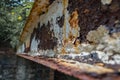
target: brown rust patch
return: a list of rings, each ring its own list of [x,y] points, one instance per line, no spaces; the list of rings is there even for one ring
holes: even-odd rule
[[[78,27],[78,21],[79,23],[78,16],[78,11],[76,10],[73,12],[72,13],[71,17],[69,21],[71,27],[74,28]]]
[[[58,38],[54,37],[54,34],[52,30],[50,30],[51,24],[50,25],[49,21],[47,25],[43,24],[42,26],[37,28],[36,33],[36,39],[39,40],[40,40],[40,42],[38,46],[39,49],[44,50],[50,49],[54,49],[57,44],[57,39]]]

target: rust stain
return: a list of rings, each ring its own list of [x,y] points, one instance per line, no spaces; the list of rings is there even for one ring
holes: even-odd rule
[[[69,40],[72,41],[76,38],[75,37],[70,30],[69,35]]]
[[[78,11],[76,9],[72,14],[70,19],[69,22],[72,28],[74,28],[78,27],[78,22],[79,22],[78,18],[79,14],[78,16]]]
[[[80,45],[80,40],[78,39],[76,39],[74,44],[76,48],[77,47]]]
[[[67,44],[69,40],[68,39],[64,39],[63,41],[63,45]]]
[[[67,19],[66,16],[68,3],[68,0],[63,0],[63,4],[64,8],[63,12],[64,18],[63,31],[63,40],[66,40],[66,23]]]
[[[73,49],[75,50],[75,53],[79,53],[80,51],[78,47],[79,44],[80,46],[80,42],[77,38],[79,37],[79,28],[78,21],[79,23],[78,15],[79,17],[78,13],[77,8],[71,15],[71,17],[65,17],[64,25],[63,30],[63,34],[64,32],[63,37],[63,47],[61,47],[65,49],[67,46],[71,45],[71,48],[73,45]],[[70,31],[69,29],[69,32],[66,32],[66,31],[68,27],[69,27]],[[68,22],[70,25],[70,26],[67,25],[67,20]],[[63,51],[65,53],[68,51]],[[66,12],[65,15],[67,12],[66,10]]]
[[[80,52],[79,45],[80,47],[80,40],[78,39],[77,38],[74,42],[74,47],[73,47],[75,51],[75,53],[79,54]]]
[[[73,13],[72,11],[71,17],[69,21],[71,27],[71,31],[69,33],[69,38],[72,42],[73,41],[75,40],[74,44],[76,45],[74,46],[77,46],[79,42],[78,43],[77,37],[79,37],[79,25],[78,24],[79,20],[78,15],[79,17],[78,13],[77,8]],[[77,43],[76,41],[77,39]],[[73,33],[73,31],[74,31],[74,32]]]
[[[61,53],[63,54],[67,54],[67,53],[64,47],[61,49]]]
[[[67,6],[68,6],[68,0],[63,0],[64,9],[63,12],[65,14]]]

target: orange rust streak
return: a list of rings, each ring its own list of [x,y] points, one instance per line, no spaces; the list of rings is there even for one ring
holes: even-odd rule
[[[78,20],[79,22],[78,17],[78,11],[76,10],[72,13],[71,18],[69,21],[70,24],[72,28],[74,28],[78,27]]]
[[[67,21],[66,15],[68,3],[68,0],[63,0],[63,4],[64,8],[63,13],[65,17],[64,21],[63,32],[63,40],[66,40],[66,19]]]
[[[68,39],[64,39],[63,41],[63,45],[65,45],[70,41]]]
[[[70,31],[69,36],[70,41],[74,41],[72,40],[75,39],[75,36],[72,35],[72,31],[71,33]]]
[[[49,0],[46,0],[45,2],[43,2],[43,4],[41,4],[42,3],[42,0],[37,0],[34,3],[31,11],[30,11],[30,15],[29,15],[28,19],[25,25],[25,27],[23,29],[21,36],[20,36],[20,40],[21,42],[25,42],[25,41],[28,36],[28,35],[31,35],[32,32],[33,32],[33,30],[36,26],[35,25],[37,23],[36,20],[38,20],[39,19],[39,17],[43,12],[46,12],[49,6]],[[34,26],[33,26],[34,25]],[[32,31],[32,32],[31,32]]]
[[[75,42],[75,47],[78,47],[80,44],[80,42],[78,38]]]
[[[61,53],[63,54],[67,54],[67,53],[64,47],[61,49]]]

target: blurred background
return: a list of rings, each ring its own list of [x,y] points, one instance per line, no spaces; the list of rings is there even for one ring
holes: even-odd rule
[[[0,0],[0,47],[11,47],[15,49],[16,45],[20,44],[19,43],[19,36],[25,24],[25,22],[29,14],[33,4],[34,0]]]

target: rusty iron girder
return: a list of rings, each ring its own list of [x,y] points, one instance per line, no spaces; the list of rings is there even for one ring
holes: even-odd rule
[[[30,56],[28,55],[22,54],[18,54],[17,56],[27,59],[40,64],[45,66],[54,70],[56,70],[70,76],[72,76],[81,80],[120,80],[120,74],[118,73],[117,73],[111,69],[109,69],[97,66],[92,66],[88,65],[85,63],[80,63],[79,67],[80,66],[83,66],[80,68],[78,68],[78,64],[74,64],[76,63],[73,61],[67,61],[63,59],[51,58],[35,57]]]

